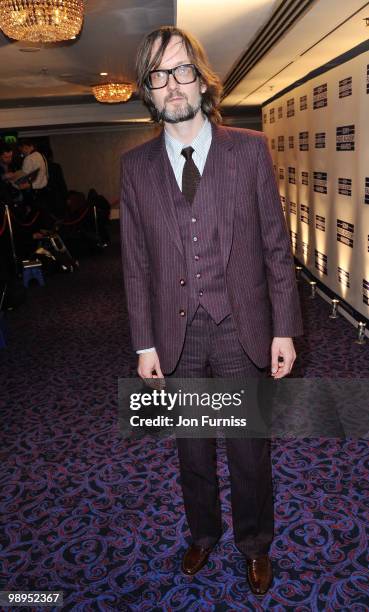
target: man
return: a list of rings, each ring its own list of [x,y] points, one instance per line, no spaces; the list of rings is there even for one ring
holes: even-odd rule
[[[40,152],[36,150],[34,142],[28,139],[24,139],[20,144],[20,150],[24,157],[22,167],[22,171],[27,174],[37,170],[37,176],[32,182],[32,187],[34,191],[39,192],[46,188],[48,181],[48,169],[46,159]]]
[[[5,143],[0,143],[0,180],[6,180],[7,174],[11,171],[11,167],[13,162],[13,148],[9,145]]]
[[[13,148],[5,143],[0,143],[0,202],[8,204],[12,202],[13,198],[14,192],[16,192],[15,188],[12,188],[8,180],[11,175],[12,177],[13,153]]]
[[[48,186],[49,175],[48,172],[48,164],[45,156],[36,149],[36,143],[30,139],[23,139],[20,143],[19,148],[21,153],[24,157],[22,165],[22,171],[26,174],[35,173],[34,178],[19,185],[23,192],[23,200],[25,205],[31,209],[35,209],[39,211],[38,223],[37,228],[51,229],[54,226],[57,216],[55,215],[53,195]]]
[[[302,328],[290,246],[267,145],[263,135],[253,131],[221,127],[218,107],[221,88],[219,80],[210,67],[202,48],[190,35],[174,27],[163,27],[148,35],[140,46],[137,62],[139,91],[153,118],[165,127],[160,136],[122,155],[121,223],[124,276],[133,345],[138,354],[138,374],[143,378],[161,378],[165,375],[206,378],[209,366],[215,377],[262,377],[270,364],[273,377],[280,378],[290,373],[295,357],[292,336],[302,334]],[[233,525],[236,545],[246,558],[249,584],[254,594],[263,595],[272,582],[272,568],[268,553],[273,536],[273,508],[270,453],[267,439],[227,439],[226,444],[231,483]],[[183,557],[182,571],[191,576],[203,566],[221,534],[221,521],[215,460],[215,439],[177,439],[184,504],[193,542]]]

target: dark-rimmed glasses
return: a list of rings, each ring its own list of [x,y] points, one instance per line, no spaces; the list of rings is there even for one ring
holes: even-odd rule
[[[154,70],[150,72],[147,81],[147,86],[151,89],[157,89],[164,88],[168,83],[170,74],[172,74],[175,80],[179,84],[189,84],[195,81],[199,74],[198,70],[194,64],[185,64],[169,69]]]

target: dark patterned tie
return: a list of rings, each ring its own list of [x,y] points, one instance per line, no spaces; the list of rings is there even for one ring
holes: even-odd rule
[[[193,202],[199,182],[200,182],[201,176],[199,171],[192,158],[194,150],[190,145],[181,151],[181,153],[185,158],[185,163],[183,168],[182,179],[182,192],[190,204]]]

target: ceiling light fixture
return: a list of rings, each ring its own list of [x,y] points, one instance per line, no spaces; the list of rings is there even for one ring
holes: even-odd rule
[[[106,72],[100,72],[100,74],[99,72],[100,76],[106,76],[109,74]]]
[[[81,30],[83,19],[83,0],[0,0],[0,27],[6,36],[15,40],[44,43],[59,42],[75,38]]]
[[[94,95],[97,101],[101,103],[115,103],[124,102],[128,101],[131,96],[133,92],[133,88],[131,84],[127,83],[107,83],[93,86],[92,89]]]

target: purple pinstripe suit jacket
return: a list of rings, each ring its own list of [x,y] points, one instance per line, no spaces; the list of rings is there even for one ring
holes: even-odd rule
[[[272,336],[291,337],[302,334],[302,322],[289,239],[266,139],[261,132],[213,125],[213,137],[203,176],[211,159],[211,176],[206,176],[209,189],[203,190],[203,197],[211,198],[211,204],[217,216],[221,255],[229,298],[240,341],[246,352],[258,367],[265,367],[270,364],[270,348]],[[187,285],[180,282],[187,274],[184,255],[168,173],[172,172],[167,156],[163,134],[123,154],[121,173],[121,235],[124,278],[133,347],[135,351],[155,345],[163,372],[168,374],[174,370],[181,352],[186,331]]]

